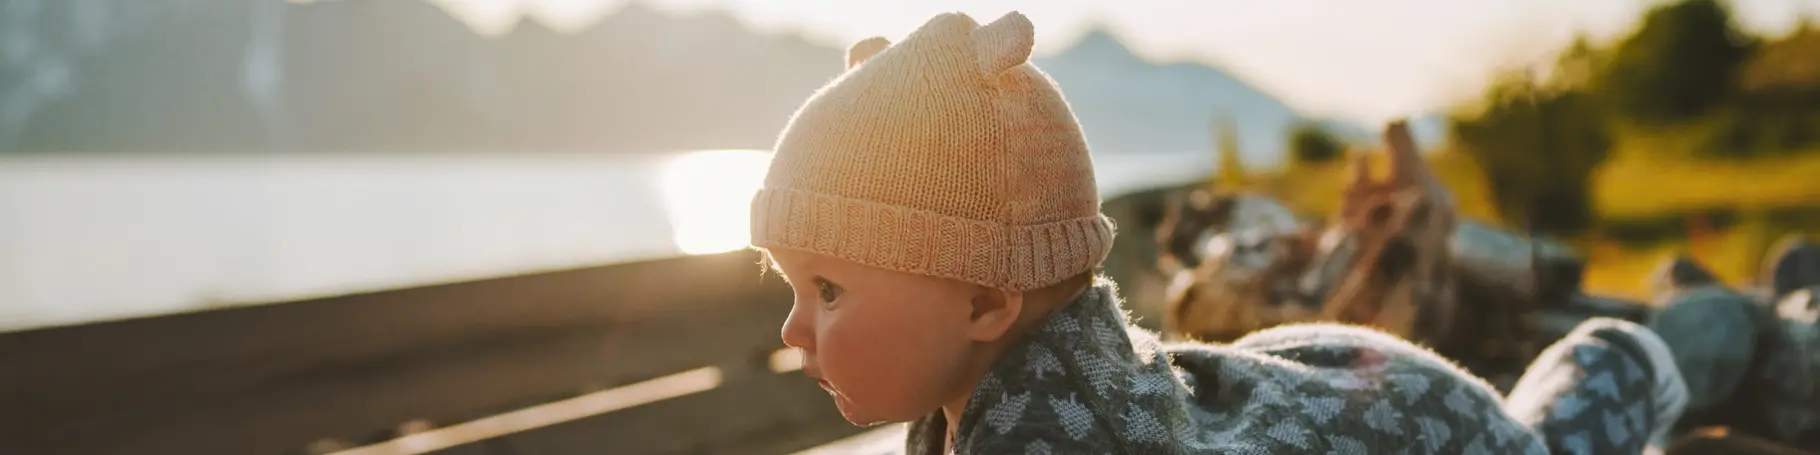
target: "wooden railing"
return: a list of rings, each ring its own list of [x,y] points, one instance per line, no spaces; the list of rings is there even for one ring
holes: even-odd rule
[[[786,286],[778,277],[762,275],[756,254],[741,252],[644,262],[276,304],[0,334],[0,455],[158,454],[505,454],[698,453],[783,454],[856,434],[817,386],[773,361],[782,346],[777,333],[790,304]]]

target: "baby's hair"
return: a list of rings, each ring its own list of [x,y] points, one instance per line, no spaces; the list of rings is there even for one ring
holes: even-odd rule
[[[772,273],[782,276],[783,273],[772,256],[768,249],[757,247],[750,248],[759,253],[759,258],[758,263],[761,277],[766,275]]]

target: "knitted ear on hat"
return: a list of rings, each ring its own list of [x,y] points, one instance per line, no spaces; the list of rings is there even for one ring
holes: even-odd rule
[[[985,74],[994,75],[1026,63],[1031,55],[1034,44],[1034,29],[1032,23],[1021,13],[1012,11],[998,19],[973,31],[972,36],[975,44],[979,67]]]
[[[887,48],[891,43],[886,39],[882,37],[872,37],[855,43],[846,53],[847,68],[852,68],[856,66]]]

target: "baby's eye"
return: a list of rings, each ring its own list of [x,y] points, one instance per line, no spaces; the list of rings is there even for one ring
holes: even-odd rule
[[[815,282],[820,299],[826,304],[831,304],[835,302],[841,294],[842,290],[839,286],[821,278],[816,278]]]

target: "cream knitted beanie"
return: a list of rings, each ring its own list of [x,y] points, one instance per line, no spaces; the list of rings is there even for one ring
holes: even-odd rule
[[[1017,292],[1038,289],[1094,269],[1107,256],[1114,234],[1112,223],[1101,214],[1091,159],[1080,128],[1054,81],[1028,62],[1034,42],[1033,25],[1015,11],[983,27],[962,13],[939,14],[894,46],[881,37],[861,41],[848,50],[848,70],[807,100],[781,134],[764,185],[752,202],[751,236],[754,247],[802,250],[884,269],[959,280]]]

